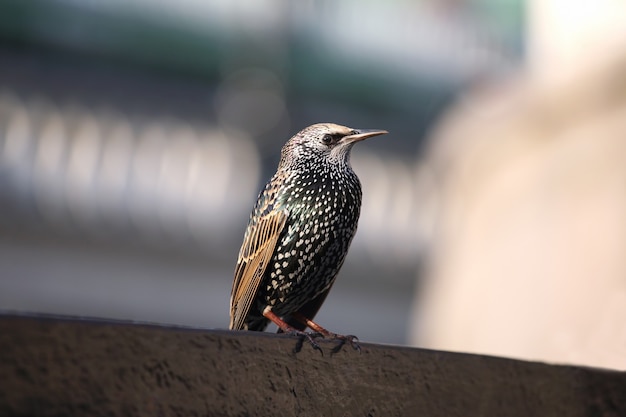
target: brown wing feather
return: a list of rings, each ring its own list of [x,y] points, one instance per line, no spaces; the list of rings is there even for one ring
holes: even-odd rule
[[[243,329],[245,325],[245,320],[259,289],[263,275],[271,259],[281,233],[286,223],[287,216],[282,211],[273,211],[249,226],[241,248],[235,272],[235,276],[231,293],[230,310],[230,329]]]

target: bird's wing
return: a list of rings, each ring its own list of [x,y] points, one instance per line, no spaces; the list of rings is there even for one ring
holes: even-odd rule
[[[264,273],[271,259],[276,246],[287,219],[285,212],[277,210],[265,210],[264,214],[258,220],[248,226],[240,252],[235,271],[235,275],[231,293],[230,310],[230,329],[243,329],[246,317],[258,292]]]

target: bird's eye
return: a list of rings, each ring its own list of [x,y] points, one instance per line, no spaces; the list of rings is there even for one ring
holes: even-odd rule
[[[322,137],[322,139],[323,143],[327,145],[331,144],[333,140],[332,136],[328,134],[327,134]]]

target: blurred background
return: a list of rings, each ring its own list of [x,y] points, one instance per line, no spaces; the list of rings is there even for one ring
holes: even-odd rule
[[[567,319],[594,327],[593,307],[575,318],[558,305],[570,271],[529,255],[541,247],[543,256],[558,247],[554,257],[569,265],[574,256],[585,257],[586,245],[573,252],[562,246],[579,238],[568,224],[587,214],[582,240],[594,247],[610,239],[617,265],[624,247],[624,206],[611,205],[613,217],[598,231],[593,224],[602,211],[571,214],[569,197],[589,200],[575,193],[604,182],[593,165],[554,163],[543,152],[558,160],[561,149],[551,144],[558,135],[566,145],[575,142],[561,130],[581,121],[586,113],[612,113],[626,84],[614,63],[624,56],[623,6],[617,1],[602,0],[584,10],[562,1],[485,0],[357,1],[238,1],[1,0],[0,11],[0,309],[226,328],[233,269],[249,214],[259,190],[275,170],[281,145],[293,134],[311,123],[329,121],[354,127],[388,129],[392,134],[360,144],[353,152],[353,164],[363,183],[364,199],[360,227],[340,277],[316,319],[336,332],[356,334],[364,341],[434,347],[540,359],[620,366],[614,362],[590,362],[585,355],[545,354],[545,338],[524,336],[523,316],[529,332],[558,312],[562,347],[579,343],[564,328]],[[615,194],[623,199],[622,148],[602,153],[598,135],[573,131],[580,154],[609,169],[603,156],[614,158]],[[579,278],[582,283],[625,276],[599,267],[605,259],[595,258]],[[624,291],[603,316],[626,318]],[[614,349],[626,355],[624,325]],[[567,298],[574,311],[589,304],[586,299]],[[548,230],[556,240],[545,240],[546,226],[557,218],[561,227]],[[543,304],[531,301],[541,289]],[[594,229],[594,242],[584,234]]]
[[[388,129],[393,134],[364,144],[353,152],[353,163],[363,183],[365,197],[359,230],[343,272],[318,319],[334,331],[358,334],[363,340],[407,344],[412,299],[430,220],[419,221],[420,212],[432,210],[419,202],[420,170],[417,163],[427,131],[458,92],[471,79],[510,70],[521,62],[523,7],[520,1],[418,1],[374,2],[284,1],[262,0],[250,2],[181,0],[176,2],[89,0],[3,0],[0,4],[0,200],[2,206],[0,252],[0,308],[225,328],[228,324],[228,302],[234,266],[250,211],[260,188],[275,171],[281,147],[290,136],[310,124],[328,121],[355,127]]]

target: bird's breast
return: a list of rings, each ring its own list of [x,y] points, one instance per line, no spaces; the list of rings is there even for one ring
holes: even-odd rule
[[[316,181],[301,179],[288,188],[280,205],[288,214],[287,224],[277,245],[275,253],[268,269],[267,294],[272,294],[268,298],[271,302],[280,304],[292,299],[290,294],[297,294],[308,297],[312,297],[329,287],[334,280],[344,260],[357,227],[361,201],[361,192],[358,180],[342,181]]]

